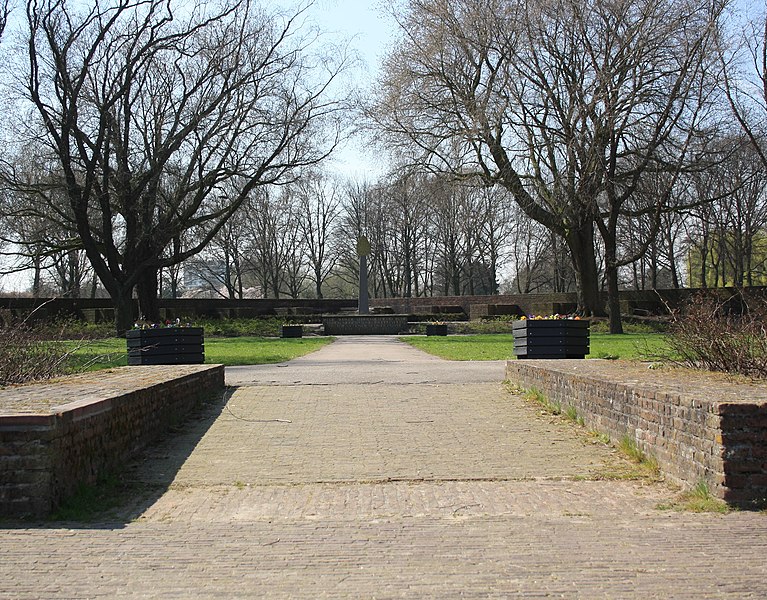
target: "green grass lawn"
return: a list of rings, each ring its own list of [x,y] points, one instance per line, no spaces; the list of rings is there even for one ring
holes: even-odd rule
[[[408,336],[401,339],[415,347],[434,355],[450,360],[507,360],[513,358],[513,336],[509,334],[482,334],[464,336],[430,337]],[[664,334],[654,333],[631,333],[616,335],[601,333],[591,333],[589,358],[606,358],[632,360],[652,359],[667,350]]]
[[[331,342],[332,338],[315,337],[292,339],[247,336],[249,337],[205,337],[205,362],[209,364],[223,364],[228,366],[282,362],[310,353]],[[431,354],[450,360],[505,360],[513,358],[513,338],[511,334],[481,334],[440,337],[410,336],[400,338],[408,343]],[[630,333],[619,335],[592,332],[589,358],[653,359],[666,350],[665,335],[656,333]],[[127,365],[125,340],[120,337],[78,342],[72,341],[64,343],[73,351],[73,365],[76,370],[86,369],[91,370]]]
[[[210,364],[223,364],[227,366],[274,363],[286,361],[310,353],[331,342],[332,338],[320,338],[316,337],[291,339],[256,337],[243,337],[231,338],[205,337],[205,363]],[[65,343],[73,351],[73,365],[77,371],[83,368],[90,370],[127,365],[126,342],[122,337],[78,342],[71,341]]]

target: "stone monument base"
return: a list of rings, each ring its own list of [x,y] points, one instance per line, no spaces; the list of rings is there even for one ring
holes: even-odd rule
[[[365,314],[359,315],[322,316],[325,335],[395,335],[406,332],[408,328],[407,314]]]

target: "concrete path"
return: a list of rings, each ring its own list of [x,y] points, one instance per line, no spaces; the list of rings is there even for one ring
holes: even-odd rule
[[[443,360],[427,354],[399,341],[396,336],[349,336],[338,338],[336,342],[322,350],[286,363],[268,365],[226,368],[227,385],[323,385],[378,384],[386,386],[394,384],[454,384],[499,383],[505,378],[505,361],[456,362]]]
[[[127,493],[114,511],[94,523],[7,524],[0,532],[0,598],[160,597],[164,598],[263,597],[437,598],[456,597],[690,598],[767,598],[767,514],[696,515],[657,509],[675,493],[663,485],[617,478],[629,469],[616,453],[573,425],[545,415],[502,387],[503,363],[455,363],[432,358],[389,337],[349,338],[300,359],[279,365],[227,369],[228,392],[128,469]]]

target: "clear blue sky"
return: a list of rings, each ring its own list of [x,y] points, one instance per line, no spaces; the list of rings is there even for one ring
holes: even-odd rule
[[[334,36],[345,39],[350,39],[352,47],[358,51],[372,74],[383,56],[394,30],[394,24],[391,19],[381,7],[381,0],[315,0],[314,4],[310,9],[311,16],[323,30]]]
[[[364,63],[356,77],[358,85],[365,88],[372,84],[377,74],[377,69],[391,42],[395,27],[393,21],[383,9],[381,0],[315,0],[309,12],[310,17],[322,31],[326,32],[332,39],[349,40],[351,48],[357,53]],[[381,160],[380,154],[367,147],[361,138],[350,141],[341,149],[327,169],[359,180],[374,179],[385,170],[386,162]],[[295,2],[289,2],[285,4],[295,6]]]
[[[356,50],[365,63],[358,80],[359,85],[366,87],[372,84],[377,74],[377,70],[396,33],[396,25],[382,5],[392,3],[386,0],[314,0],[309,12],[311,18],[321,29],[334,38],[351,40],[351,47]],[[374,179],[386,171],[387,159],[381,160],[381,154],[365,147],[363,140],[353,140],[338,152],[332,163],[328,165],[328,170],[359,179]],[[766,0],[732,0],[736,20],[754,17],[764,9]],[[294,7],[313,0],[278,0],[282,5]]]

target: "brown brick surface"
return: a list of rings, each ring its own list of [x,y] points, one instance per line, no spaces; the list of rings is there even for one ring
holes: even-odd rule
[[[657,505],[674,493],[662,484],[603,480],[602,475],[619,463],[613,451],[584,437],[578,428],[546,416],[499,386],[503,367],[488,365],[488,381],[479,382],[477,366],[435,361],[389,340],[342,340],[304,360],[236,374],[242,384],[222,402],[211,404],[132,466],[126,474],[131,492],[116,510],[92,523],[15,524],[0,530],[0,597],[17,598],[463,598],[548,597],[581,598],[762,598],[767,596],[767,516],[761,513],[697,514],[658,510]],[[327,384],[327,370],[335,370],[340,384]]]

